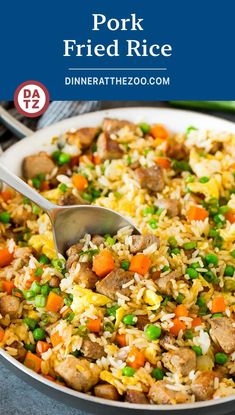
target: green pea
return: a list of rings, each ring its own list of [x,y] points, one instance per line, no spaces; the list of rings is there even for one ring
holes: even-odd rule
[[[61,192],[64,193],[66,192],[68,188],[66,184],[62,183],[60,183],[60,185],[58,187]]]
[[[154,219],[150,219],[148,222],[149,226],[153,229],[157,229],[158,225],[158,224],[157,220],[153,218]]]
[[[127,271],[129,270],[130,262],[129,260],[122,260],[121,264],[121,268]]]
[[[72,352],[69,354],[75,357],[79,357],[81,354],[80,350],[76,350]]]
[[[215,284],[218,283],[218,279],[215,274],[216,273],[214,273],[210,270],[205,273],[203,275],[204,278],[207,282]]]
[[[32,284],[30,289],[36,294],[39,294],[41,291],[41,285],[36,281],[35,280]]]
[[[201,183],[207,183],[209,180],[210,179],[206,176],[204,176],[200,178],[199,181]]]
[[[164,373],[162,369],[158,368],[154,368],[151,373],[151,375],[154,379],[158,380],[162,380],[164,377]]]
[[[221,365],[226,364],[228,360],[228,356],[224,353],[219,353],[221,352],[215,354],[215,361],[216,363]]]
[[[135,373],[135,369],[129,366],[127,366],[123,368],[122,371],[122,375],[125,376],[129,377],[133,377]]]
[[[193,268],[187,268],[186,270],[186,274],[192,279],[194,279],[198,277],[198,272]]]
[[[200,346],[193,346],[191,347],[194,352],[195,352],[197,356],[201,356],[202,354],[202,350]]]
[[[213,246],[218,248],[220,249],[222,248],[224,239],[218,234],[219,235],[216,235],[213,242]]]
[[[189,329],[185,331],[184,334],[184,338],[188,340],[189,339],[193,339],[193,334],[192,330]]]
[[[218,210],[220,214],[224,215],[225,214],[228,212],[230,208],[228,208],[230,207],[225,205],[218,208],[220,209]]]
[[[46,297],[43,295],[37,295],[35,298],[34,303],[36,308],[44,308],[46,305]]]
[[[38,262],[44,265],[46,265],[50,263],[50,261],[48,257],[46,255],[42,254],[39,256]]]
[[[224,272],[224,276],[228,276],[233,277],[235,270],[234,266],[230,265],[226,265]]]
[[[33,332],[33,336],[36,341],[43,340],[45,339],[46,335],[46,333],[44,329],[40,328],[36,328]]]
[[[92,195],[86,192],[82,192],[81,196],[82,196],[83,199],[87,201],[92,202],[93,198]]]
[[[146,207],[143,211],[143,215],[146,216],[150,214],[154,214],[155,210],[155,207],[153,206],[150,206]]]
[[[179,293],[175,300],[177,303],[178,304],[182,304],[183,301],[185,297],[182,293]]]
[[[34,178],[32,179],[32,183],[34,187],[34,188],[39,189],[40,189],[41,183],[41,182],[38,178]]]
[[[179,255],[181,251],[180,250],[179,248],[175,248],[171,250],[170,253],[171,256],[175,255]]]
[[[77,334],[81,337],[86,337],[89,332],[89,328],[88,330],[87,326],[83,325],[80,325],[77,329]]]
[[[117,311],[119,307],[118,305],[115,305],[111,307],[107,307],[106,310],[108,315],[111,316],[115,317],[116,319],[116,311]]]
[[[6,212],[1,212],[0,215],[0,222],[4,223],[5,224],[9,223],[11,218],[10,213],[9,213],[5,211]]]
[[[200,263],[199,262],[195,262],[190,264],[190,268],[191,268],[195,269],[200,268]]]
[[[105,240],[107,244],[107,245],[111,246],[115,244],[115,239],[110,236],[108,236]]]
[[[170,237],[168,240],[168,242],[171,248],[176,248],[178,245],[177,241],[175,237]]]
[[[152,341],[158,339],[160,337],[161,333],[161,329],[160,327],[153,324],[148,324],[145,330],[145,334],[148,340]]]
[[[212,316],[212,318],[224,317],[223,313],[219,313],[221,312],[217,313],[214,313]]]
[[[161,269],[161,273],[162,271],[163,273],[169,270],[171,268],[169,266],[165,266]]]
[[[47,297],[50,291],[50,286],[48,284],[44,284],[46,285],[41,286],[41,294],[46,297]]]
[[[101,191],[97,189],[93,189],[95,190],[92,190],[92,195],[94,199],[96,199],[101,196]]]
[[[26,325],[28,326],[31,331],[32,331],[36,328],[37,324],[38,324],[36,320],[31,318],[25,317],[23,320]]]
[[[218,214],[214,215],[213,219],[214,221],[217,225],[221,225],[225,223],[226,222],[225,217],[221,214]]]
[[[183,160],[179,161],[177,160],[173,160],[172,165],[173,169],[180,171],[187,171],[191,172],[192,171],[190,166],[188,162]]]
[[[69,154],[61,152],[58,157],[57,163],[61,166],[62,165],[69,163],[71,159],[71,156]]]
[[[234,250],[230,252],[230,254],[234,259],[235,257],[235,250]]]
[[[24,344],[24,348],[29,351],[33,353],[37,352],[36,351],[36,344]]]
[[[65,269],[65,261],[64,259],[54,258],[56,259],[52,259],[51,263],[54,268],[61,272]]]
[[[148,134],[149,133],[151,128],[149,124],[147,123],[143,123],[145,122],[141,123],[140,122],[139,126],[142,131],[144,134]]]
[[[124,324],[133,326],[135,325],[137,321],[137,317],[135,315],[131,314],[128,314],[124,316],[122,320]]]
[[[208,254],[205,256],[205,260],[209,266],[210,263],[211,264],[215,265],[216,267],[218,264],[218,256],[214,254],[210,253],[212,254]]]
[[[25,290],[24,292],[23,290],[23,295],[25,299],[26,300],[32,300],[35,296],[35,292],[31,290]]]
[[[197,247],[197,243],[193,241],[192,242],[188,242],[183,245],[183,247],[185,250],[189,250],[194,249]]]
[[[52,158],[57,162],[58,162],[60,154],[61,154],[61,151],[57,150],[52,153]]]
[[[197,300],[196,304],[200,307],[202,307],[206,306],[206,301],[204,297],[202,296],[200,296]]]

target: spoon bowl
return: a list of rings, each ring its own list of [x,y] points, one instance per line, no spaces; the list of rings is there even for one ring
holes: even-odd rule
[[[118,230],[126,226],[130,226],[135,234],[139,234],[138,229],[134,226],[132,222],[118,213],[106,208],[92,205],[61,206],[51,203],[22,180],[9,171],[0,163],[0,179],[5,183],[29,199],[44,210],[49,216],[51,221],[55,245],[58,254],[64,255],[67,249],[83,237],[87,233],[93,235],[97,234],[102,235],[108,234],[112,235],[116,234]]]

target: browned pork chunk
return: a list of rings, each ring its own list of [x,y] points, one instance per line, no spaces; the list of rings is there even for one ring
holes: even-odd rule
[[[189,399],[189,395],[182,391],[174,391],[170,389],[168,389],[168,385],[166,381],[164,380],[160,380],[162,381],[156,381],[158,382],[152,384],[148,395],[151,401],[158,404],[171,404],[184,403],[188,401]]]
[[[96,364],[88,362],[85,358],[77,358],[69,354],[63,361],[55,363],[54,369],[57,374],[63,378],[67,385],[76,390],[83,392],[87,392],[98,382],[99,378],[100,369]]]
[[[196,355],[194,351],[186,347],[184,347],[177,350],[171,350],[166,353],[163,354],[162,361],[163,365],[172,372],[175,373],[175,372],[179,373],[183,376],[188,376],[189,372],[196,369]]]
[[[156,281],[157,287],[158,285],[159,290],[162,294],[171,295],[172,288],[171,287],[171,281],[176,279],[180,277],[182,274],[181,270],[177,269],[179,270],[175,270],[162,277],[158,278]]]
[[[128,121],[124,120],[113,119],[109,118],[105,118],[103,121],[102,127],[103,131],[110,133],[114,133],[121,129],[121,128],[128,127],[131,131],[135,131],[136,129],[136,125]]]
[[[105,384],[100,384],[95,386],[94,391],[95,396],[105,399],[113,400],[115,401],[119,400],[119,395],[117,389],[112,385],[107,383]]]
[[[74,262],[79,260],[80,256],[81,255],[79,255],[82,250],[83,246],[81,243],[79,243],[72,245],[66,252],[66,254],[68,258],[66,264],[66,269],[69,270]]]
[[[231,353],[235,351],[235,330],[234,323],[235,323],[232,319],[225,317],[217,317],[219,318],[214,318],[210,320],[211,327],[210,334],[213,340],[223,349],[225,353]]]
[[[40,152],[39,154],[34,155],[25,157],[22,164],[23,176],[26,180],[31,179],[40,174],[51,174],[54,168],[55,168],[55,164],[54,163],[48,155],[48,154],[44,152]]]
[[[112,271],[104,278],[100,280],[96,283],[96,290],[101,294],[105,295],[110,298],[114,300],[118,298],[117,293],[120,293],[127,296],[130,294],[130,290],[127,286],[127,288],[123,288],[122,286],[132,280],[133,276],[133,273],[132,273],[119,268]]]
[[[149,319],[148,315],[139,315],[137,316],[137,320],[136,327],[140,330],[144,330],[145,327],[148,323],[149,325]]]
[[[192,391],[195,395],[197,401],[203,401],[208,400],[212,398],[215,390],[214,383],[216,377],[217,377],[215,372],[209,371],[205,371],[201,373],[193,380],[192,385]]]
[[[109,160],[121,158],[123,154],[123,152],[118,143],[114,140],[110,139],[110,137],[105,133],[101,133],[97,141],[97,152],[101,159],[101,160],[105,160],[107,159]]]
[[[79,269],[74,277],[74,282],[85,287],[86,288],[91,289],[95,288],[95,285],[98,280],[98,279],[97,275],[93,272],[89,263],[85,262],[84,263],[80,263],[80,269]]]
[[[159,238],[156,236],[152,234],[147,234],[145,235],[133,235],[131,238],[130,252],[133,253],[141,252],[142,251],[151,245],[155,243],[157,244],[157,249],[159,246]]]
[[[15,297],[11,295],[7,295],[0,298],[0,314],[3,316],[9,315],[11,319],[12,318],[16,318],[20,317],[20,302],[19,298]]]
[[[88,339],[84,339],[82,344],[81,351],[86,358],[93,359],[99,359],[107,354],[105,352],[104,350],[104,347],[99,344],[99,343],[92,341],[91,340],[87,338]]]
[[[54,288],[58,288],[60,284],[60,278],[56,276],[52,276],[50,279],[49,284],[50,287]]]
[[[105,240],[106,239],[102,236],[98,235],[93,235],[91,240],[93,244],[98,245],[96,246],[101,246],[99,245],[104,244]]]
[[[168,216],[173,217],[178,216],[180,211],[180,205],[178,200],[174,199],[160,199],[156,202],[156,206],[159,208],[161,208],[166,209]]]
[[[142,392],[134,390],[127,390],[127,391],[125,395],[125,401],[127,402],[139,404],[148,404],[149,402],[145,394]]]
[[[81,128],[77,130],[74,132],[69,132],[67,133],[68,139],[68,143],[74,145],[81,146],[82,149],[85,149],[89,147],[92,143],[96,137],[99,131],[99,128],[91,128],[93,127],[88,128],[84,127],[86,128]]]
[[[136,177],[141,187],[142,188],[147,189],[154,192],[160,192],[164,187],[164,181],[163,172],[161,167],[156,165],[157,166],[149,167],[141,167],[136,169],[135,172]]]
[[[19,361],[22,362],[25,360],[26,353],[27,355],[27,350],[23,347],[22,343],[18,341],[15,341],[9,345],[10,347],[15,349],[17,350],[17,354],[13,356]]]
[[[59,201],[59,205],[63,206],[78,205],[89,204],[88,202],[84,200],[81,196],[76,196],[72,193],[71,192],[67,192],[62,196],[60,197]]]
[[[168,143],[166,151],[166,155],[170,158],[171,158],[181,161],[179,160],[184,160],[188,158],[189,152],[188,150],[183,143],[180,143],[175,140],[171,139],[173,140],[168,140]]]

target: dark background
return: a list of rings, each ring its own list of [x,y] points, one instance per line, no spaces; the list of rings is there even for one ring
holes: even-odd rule
[[[86,413],[77,409],[72,409],[51,399],[34,389],[17,377],[7,369],[1,365],[0,370],[0,415],[86,415]],[[103,101],[101,104],[101,109],[120,107],[146,106],[163,107],[167,107],[170,105],[166,102],[154,101]],[[15,142],[17,139],[0,124],[0,143],[4,148]],[[235,122],[235,113],[209,112],[209,113]],[[30,128],[35,129],[37,120],[22,119]],[[12,113],[19,118],[21,118],[16,112],[11,103],[8,103],[4,106],[10,109]]]

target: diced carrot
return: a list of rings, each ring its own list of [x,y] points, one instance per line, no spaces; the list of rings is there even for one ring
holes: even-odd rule
[[[163,125],[159,124],[154,124],[156,125],[152,125],[150,132],[150,133],[154,138],[167,139],[169,135],[168,131],[166,129]]]
[[[72,182],[74,186],[75,186],[77,190],[81,191],[85,189],[88,185],[88,182],[86,178],[82,175],[78,174],[74,174],[72,178]]]
[[[5,248],[1,250],[0,251],[0,268],[3,267],[10,265],[10,264],[12,261],[14,256],[12,252],[11,254],[8,249],[9,248]]]
[[[202,323],[202,319],[199,317],[195,317],[197,318],[194,318],[191,325],[193,326],[191,327],[196,327],[201,325]]]
[[[135,369],[138,369],[144,366],[145,362],[145,358],[144,354],[138,349],[139,348],[133,347],[129,353],[127,357],[127,361],[128,365]]]
[[[116,335],[115,339],[119,346],[121,347],[125,347],[127,344],[126,339],[126,335],[124,334],[116,334]]]
[[[42,359],[38,357],[38,356],[34,354],[29,351],[28,351],[25,358],[24,363],[24,365],[38,373],[39,371],[40,373],[41,367]]]
[[[160,157],[156,159],[156,161],[157,165],[158,165],[165,169],[169,169],[171,165],[171,163],[169,159],[164,157]]]
[[[55,313],[59,311],[62,307],[64,303],[63,297],[59,295],[52,291],[51,291],[48,296],[46,306],[46,310],[51,312],[55,312]]]
[[[190,221],[194,220],[198,221],[202,220],[202,221],[206,219],[208,217],[208,213],[207,210],[202,207],[195,205],[191,205],[187,213],[187,216]]]
[[[44,375],[42,376],[46,378],[46,379],[51,381],[54,382],[56,381],[55,378],[49,375]]]
[[[33,274],[29,277],[31,278],[28,278],[25,284],[26,289],[29,289],[34,281],[40,282],[38,281],[40,281],[40,277],[38,277]]]
[[[78,165],[79,163],[79,156],[75,156],[71,157],[69,164],[70,167],[72,168]]]
[[[141,253],[132,257],[130,264],[129,271],[135,272],[141,275],[145,275],[148,271],[151,265],[151,261],[149,257]]]
[[[48,181],[44,181],[41,183],[40,190],[42,191],[46,191],[50,189],[50,186]]]
[[[5,332],[4,331],[0,326],[0,342],[2,342],[4,337]]]
[[[223,296],[221,296],[214,298],[212,301],[212,306],[211,310],[213,314],[214,313],[224,312],[226,307],[225,304],[225,300]]]
[[[177,306],[174,311],[175,315],[177,318],[182,317],[187,317],[188,315],[188,310],[186,306],[182,304],[181,304]]]
[[[12,289],[15,287],[13,282],[11,281],[10,281],[5,280],[1,281],[1,286],[3,291],[10,295],[12,293]]]
[[[87,323],[86,324],[87,328],[92,332],[97,333],[99,333],[101,329],[101,319],[99,318],[95,319],[88,319]]]
[[[235,223],[235,213],[231,212],[233,211],[228,211],[225,215],[226,221],[227,219],[230,223],[234,224],[232,223]]]
[[[13,194],[11,190],[12,189],[6,189],[0,193],[1,196],[4,201],[6,202],[12,198]]]
[[[43,353],[44,353],[51,347],[50,344],[46,343],[48,342],[42,341],[38,341],[36,347],[36,353],[40,355]]]
[[[173,325],[170,329],[170,331],[173,335],[178,336],[178,335],[181,330],[184,331],[186,328],[186,324],[182,321],[177,318],[174,318],[173,321]]]
[[[62,337],[57,333],[59,332],[57,332],[53,333],[50,337],[50,340],[53,347],[55,347],[59,344],[63,342],[63,341]]]
[[[93,155],[93,161],[95,165],[97,165],[101,164],[101,159],[99,155],[97,154],[98,155]]]
[[[93,257],[93,270],[97,275],[98,277],[102,278],[104,277],[115,268],[115,263],[112,255],[110,251],[106,250],[104,250],[97,255]]]

